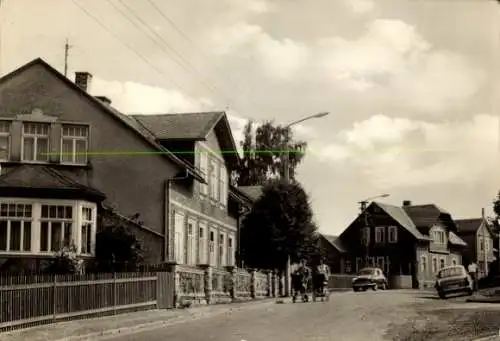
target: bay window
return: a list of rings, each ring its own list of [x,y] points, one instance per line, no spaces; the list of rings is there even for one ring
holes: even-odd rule
[[[94,253],[93,246],[96,230],[96,204],[78,201],[17,198],[0,198],[0,254],[16,253],[28,253],[44,255],[51,254],[65,248],[70,248],[77,253],[90,255]]]
[[[6,121],[0,121],[0,161],[5,161],[9,160],[10,152],[10,122]]]
[[[87,164],[88,135],[88,127],[79,125],[64,125],[62,128],[61,151],[61,163],[78,164]]]
[[[22,153],[22,161],[40,161],[47,162],[49,159],[49,137],[50,125],[45,123],[24,123],[22,130],[22,141],[21,145]]]
[[[196,263],[196,259],[197,249],[196,251],[195,221],[192,219],[188,219],[187,226],[187,264],[191,265],[195,265]]]

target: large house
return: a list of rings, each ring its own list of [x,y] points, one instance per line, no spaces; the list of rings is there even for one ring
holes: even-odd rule
[[[458,228],[458,235],[469,245],[463,256],[463,264],[467,266],[471,263],[476,263],[478,266],[478,274],[479,278],[486,276],[490,273],[492,263],[496,260],[495,254],[494,241],[495,239],[493,235],[491,223],[484,217],[484,209],[482,218],[464,219],[454,220]]]
[[[433,204],[425,205],[412,205],[410,201],[405,201],[401,207],[377,202],[372,202],[347,228],[335,241],[336,248],[343,272],[348,273],[354,273],[358,271],[366,264],[380,267],[390,279],[390,286],[394,288],[422,288],[432,286],[439,269],[448,265],[461,264],[461,253],[467,245],[462,239],[457,236],[457,227],[449,213]]]
[[[95,252],[95,238],[99,223],[98,214],[102,209],[111,208],[115,215],[129,221],[133,215],[146,244],[148,263],[158,263],[172,261],[185,264],[210,264],[214,266],[233,265],[241,207],[251,205],[251,199],[231,185],[229,175],[239,161],[227,118],[224,112],[180,115],[127,116],[113,108],[108,97],[90,95],[92,76],[86,72],[77,72],[74,83],[42,60],[37,59],[0,78],[0,265],[17,258],[36,259],[51,257],[61,247],[74,245],[79,257],[92,257]],[[229,151],[221,154],[221,149]]]

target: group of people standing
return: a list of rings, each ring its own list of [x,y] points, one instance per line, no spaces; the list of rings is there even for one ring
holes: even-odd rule
[[[321,261],[318,264],[311,267],[308,266],[306,261],[302,260],[292,274],[292,288],[294,292],[294,299],[300,292],[307,301],[306,292],[310,289],[316,294],[323,294],[327,288],[328,280],[330,273],[329,267]]]

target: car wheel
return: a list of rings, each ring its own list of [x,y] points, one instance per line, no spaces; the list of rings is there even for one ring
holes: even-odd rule
[[[352,288],[354,292],[358,292],[360,290],[356,287],[354,287]]]
[[[440,291],[438,291],[438,295],[440,299],[446,299],[446,294],[444,292]]]

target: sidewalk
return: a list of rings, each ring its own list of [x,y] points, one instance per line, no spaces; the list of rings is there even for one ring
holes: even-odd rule
[[[227,304],[213,305],[184,309],[152,310],[105,317],[70,321],[46,325],[25,329],[17,330],[10,332],[0,333],[0,341],[6,341],[81,341],[94,340],[98,338],[122,333],[123,334],[158,328],[177,323],[215,316],[245,309],[260,308],[276,303],[277,297],[255,301],[242,302]]]

